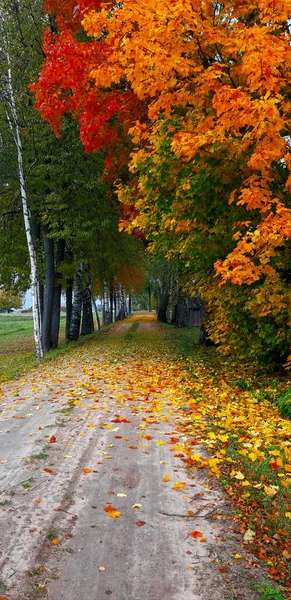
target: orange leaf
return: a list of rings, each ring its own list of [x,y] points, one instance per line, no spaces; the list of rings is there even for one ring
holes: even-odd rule
[[[130,423],[130,421],[125,417],[120,415],[116,415],[116,418],[111,420],[111,422],[116,423]]]
[[[186,483],[187,482],[178,482],[180,483],[175,483],[172,487],[172,489],[176,491],[181,489],[185,487]]]
[[[162,480],[164,482],[170,481],[171,477],[170,479],[170,475],[165,475]]]
[[[199,531],[195,530],[194,530],[190,532],[189,531],[189,535],[195,539],[199,538],[203,538],[203,533]]]
[[[91,472],[91,470],[87,468],[83,468],[83,470],[82,470],[84,474],[92,473]]]
[[[119,518],[121,514],[120,512],[115,510],[116,511],[111,511],[108,513],[108,517],[115,519],[115,518]]]
[[[59,540],[57,538],[53,538],[51,541],[52,544],[54,545],[58,545],[59,544]]]
[[[51,474],[55,473],[54,472],[52,469],[48,468],[44,468],[43,470],[48,473]]]
[[[51,436],[49,440],[50,443],[55,443],[56,441],[56,437],[55,436]]]
[[[108,513],[108,517],[115,519],[115,518],[119,518],[121,514],[119,511],[110,504],[108,504],[104,507],[104,511]]]
[[[143,521],[137,521],[136,524],[137,526],[141,527],[145,525],[147,523]]]

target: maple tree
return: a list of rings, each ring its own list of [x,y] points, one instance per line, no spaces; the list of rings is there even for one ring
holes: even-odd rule
[[[82,140],[88,150],[106,145],[106,138],[115,136],[114,121],[122,120],[137,147],[131,162],[131,170],[147,167],[149,179],[154,168],[159,186],[162,181],[157,170],[161,147],[173,132],[170,148],[182,170],[188,165],[188,181],[176,182],[171,198],[152,193],[150,200],[144,181],[138,174],[133,192],[127,204],[131,229],[137,226],[154,235],[161,231],[156,211],[158,205],[164,228],[178,241],[170,250],[177,257],[187,253],[200,256],[196,224],[198,198],[203,197],[203,179],[196,196],[197,178],[193,187],[193,172],[208,177],[214,171],[214,187],[205,195],[203,240],[214,234],[222,250],[213,258],[217,277],[208,294],[209,283],[201,283],[201,290],[206,299],[214,294],[220,320],[210,320],[210,332],[223,347],[236,346],[241,338],[231,325],[232,314],[228,311],[224,298],[251,294],[240,311],[241,322],[247,313],[257,326],[260,343],[264,345],[270,321],[272,343],[282,357],[286,359],[290,327],[290,237],[291,231],[290,194],[289,79],[291,60],[289,21],[291,10],[290,1],[229,1],[222,4],[187,0],[153,1],[124,0],[123,4],[50,0],[44,6],[53,15],[58,29],[57,33],[46,33],[45,42],[46,59],[38,83],[34,88],[38,108],[58,132],[63,113],[71,111],[79,121]],[[217,218],[213,231],[207,216],[218,204],[224,223]],[[176,218],[183,204],[194,211],[190,219]],[[221,197],[221,179],[219,173],[221,157],[225,157],[223,178],[227,184]],[[168,173],[163,181],[165,187],[170,184],[172,174]],[[147,118],[140,108],[149,105]],[[221,283],[226,291],[220,293]]]

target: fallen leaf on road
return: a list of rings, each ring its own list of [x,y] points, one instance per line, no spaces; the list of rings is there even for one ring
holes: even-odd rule
[[[146,523],[147,522],[141,521],[140,520],[136,522],[136,525],[140,527],[144,526]]]
[[[51,541],[52,544],[55,545],[59,545],[59,540],[57,538],[53,538]]]
[[[195,530],[194,530],[190,532],[189,531],[189,535],[195,539],[200,538],[204,537],[203,536],[203,533],[199,531]]]
[[[172,487],[172,489],[176,491],[181,489],[185,487],[186,483],[187,482],[178,482],[180,483],[175,483]]]
[[[132,508],[136,509],[140,509],[142,506],[142,504],[137,504],[137,503],[133,505]]]
[[[111,422],[116,423],[130,423],[130,421],[125,417],[121,415],[116,415],[116,418],[111,420]]]
[[[245,533],[243,537],[243,538],[245,542],[249,542],[253,541],[254,538],[256,534],[255,535],[255,531],[248,529]]]
[[[55,472],[51,469],[46,467],[46,468],[43,469],[44,471],[50,474],[52,474]]]
[[[164,482],[170,481],[171,477],[170,479],[170,475],[165,475],[162,480]]]
[[[49,440],[50,443],[55,443],[56,441],[56,437],[55,436],[51,436]]]
[[[121,514],[119,511],[110,504],[107,504],[104,508],[104,510],[107,514],[108,517],[115,519],[115,518],[119,518]]]
[[[91,472],[91,470],[87,468],[83,468],[83,470],[82,470],[84,474],[92,473]]]

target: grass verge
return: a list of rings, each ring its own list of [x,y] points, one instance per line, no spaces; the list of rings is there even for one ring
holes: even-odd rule
[[[214,348],[200,349],[193,331],[170,330],[170,336],[178,358],[185,371],[185,387],[189,400],[181,426],[189,441],[185,445],[185,456],[184,461],[189,469],[207,469],[211,477],[215,477],[236,504],[234,517],[244,538],[245,546],[260,559],[270,575],[281,587],[282,594],[291,587],[291,426],[290,419],[283,419],[276,405],[280,397],[289,393],[290,379],[259,370],[250,365],[239,363],[221,356]],[[200,442],[208,449],[208,458],[202,457],[194,448]],[[280,590],[274,598],[279,598]]]

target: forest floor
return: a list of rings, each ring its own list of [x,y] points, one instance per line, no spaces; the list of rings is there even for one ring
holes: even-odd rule
[[[234,370],[233,364],[219,357],[214,349],[201,350],[193,342],[193,330],[187,333],[160,326],[151,315],[136,315],[49,362],[44,362],[17,380],[4,383],[0,391],[0,516],[0,600],[100,600],[108,596],[115,600],[276,600],[290,597],[290,535],[291,425],[266,398],[255,394],[241,384],[252,376]]]

